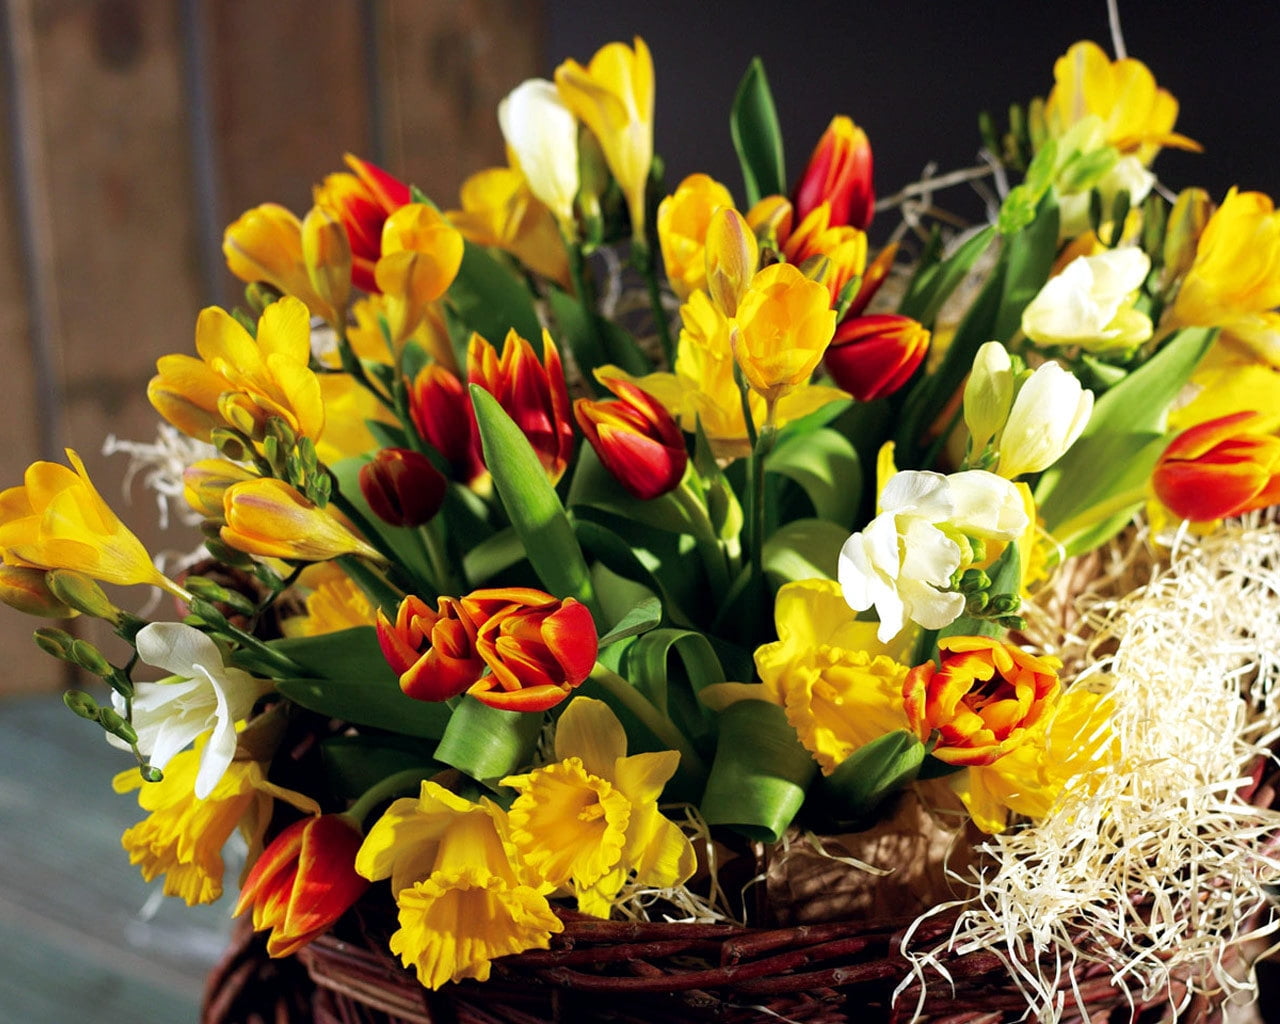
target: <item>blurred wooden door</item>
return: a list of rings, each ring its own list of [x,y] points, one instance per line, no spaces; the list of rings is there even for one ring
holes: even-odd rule
[[[101,492],[153,550],[194,548],[197,537],[158,530],[151,496],[136,486],[130,503],[121,492],[126,460],[101,454],[104,437],[152,440],[158,423],[144,396],[158,355],[191,351],[196,312],[205,304],[234,302],[240,289],[221,264],[221,229],[245,209],[270,200],[305,213],[312,184],[341,166],[345,150],[370,158],[449,205],[467,173],[504,160],[495,114],[498,99],[525,77],[548,73],[542,3],[516,0],[0,0],[0,112],[0,365],[4,380],[0,488],[18,484],[25,466],[37,458],[61,458],[64,445],[78,449]],[[55,688],[64,683],[58,666],[29,642],[35,621],[0,607],[0,693]]]

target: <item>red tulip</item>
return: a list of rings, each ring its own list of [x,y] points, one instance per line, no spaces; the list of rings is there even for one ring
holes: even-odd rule
[[[409,388],[409,409],[410,417],[421,438],[433,447],[449,464],[456,478],[469,484],[486,473],[474,438],[470,401],[462,382],[450,371],[438,363],[429,363],[417,374]]]
[[[599,401],[578,398],[573,407],[577,422],[602,463],[627,491],[640,500],[656,498],[678,486],[687,467],[688,455],[683,434],[668,410],[649,394],[628,381],[602,378],[601,382],[619,399]]]
[[[427,523],[439,512],[447,492],[448,480],[424,454],[403,448],[386,448],[378,451],[373,460],[361,468],[358,479],[361,492],[375,514],[385,522],[395,526],[416,527]]]
[[[427,701],[443,701],[459,695],[480,679],[486,666],[476,647],[477,627],[470,615],[455,598],[439,597],[437,611],[433,611],[421,598],[410,594],[400,605],[394,626],[379,609],[377,617],[377,634],[384,658],[397,674],[402,691],[411,698]]]
[[[1184,431],[1171,442],[1157,462],[1152,479],[1155,492],[1160,501],[1180,517],[1195,521],[1213,520],[1280,503],[1280,437],[1248,431],[1247,426],[1258,419],[1258,413],[1245,411],[1207,421]]]
[[[923,361],[928,349],[930,332],[915,320],[896,314],[874,314],[845,321],[839,325],[824,357],[826,368],[837,385],[863,402],[891,395],[905,384]]]
[[[872,219],[874,210],[873,165],[872,151],[866,134],[845,115],[834,117],[817,145],[794,194],[795,217],[799,222],[824,201],[831,204],[831,226],[850,225],[864,231]]]
[[[254,930],[272,930],[266,947],[271,957],[287,957],[325,931],[362,895],[369,882],[355,872],[354,861],[363,838],[356,826],[345,816],[331,814],[303,819],[287,827],[265,849],[247,876],[234,912],[237,916],[251,907]]]

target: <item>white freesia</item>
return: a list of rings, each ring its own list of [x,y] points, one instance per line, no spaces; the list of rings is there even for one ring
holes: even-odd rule
[[[562,225],[572,224],[574,217],[573,205],[579,186],[578,145],[578,121],[561,100],[555,84],[545,79],[530,79],[521,83],[498,104],[498,121],[507,144],[535,196],[548,207]]]
[[[139,657],[144,663],[171,673],[174,678],[156,683],[137,682],[132,705],[132,724],[138,735],[138,748],[152,766],[162,769],[173,756],[190,745],[201,734],[211,731],[197,773],[195,796],[202,800],[212,792],[234,757],[237,742],[236,722],[247,717],[256,701],[271,688],[271,682],[254,678],[243,670],[225,665],[220,650],[206,634],[182,623],[160,622],[147,625],[135,637]],[[117,694],[112,696],[117,710],[124,714],[124,699]],[[112,744],[128,750],[126,743],[108,735]]]
[[[985,540],[1012,541],[1024,531],[1029,521],[1020,494],[1011,482],[987,471],[972,470],[945,476],[934,472],[902,471],[891,477],[880,496],[880,513],[863,530],[847,539],[839,555],[838,576],[845,599],[857,612],[874,607],[880,620],[877,634],[882,643],[890,641],[910,620],[927,629],[940,629],[955,620],[965,608],[964,595],[947,589],[955,572],[969,564],[972,555],[954,539],[961,535]]]
[[[1128,348],[1146,341],[1152,334],[1151,319],[1133,307],[1133,301],[1150,268],[1150,258],[1138,248],[1111,249],[1092,256],[1079,256],[1047,282],[1022,313],[1021,329],[1031,340],[1041,345],[1080,346],[1090,352]]]
[[[971,437],[971,449],[974,457],[980,454],[990,440],[1001,431],[1010,412],[1015,384],[1010,355],[999,341],[983,343],[977,352],[963,392],[963,412],[965,423]]]
[[[1046,362],[1036,369],[1018,392],[998,443],[1000,457],[996,470],[1000,476],[1011,480],[1023,474],[1040,472],[1056,462],[1080,436],[1092,414],[1094,394],[1083,387],[1076,377],[1056,362]]]

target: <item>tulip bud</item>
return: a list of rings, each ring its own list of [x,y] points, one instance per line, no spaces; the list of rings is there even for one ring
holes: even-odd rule
[[[329,175],[313,191],[313,203],[332,211],[342,223],[347,234],[351,257],[351,283],[365,292],[377,292],[374,267],[381,253],[382,230],[386,219],[392,212],[411,201],[409,187],[380,168],[347,153],[344,160],[355,174],[342,172]]]
[[[1015,382],[1009,353],[999,341],[984,343],[977,351],[964,391],[963,414],[971,439],[971,451],[976,456],[984,450],[989,442],[1003,430],[1012,405]]]
[[[736,325],[730,336],[734,355],[750,387],[768,402],[773,402],[807,381],[821,360],[834,331],[836,314],[830,308],[830,295],[826,288],[806,278],[793,264],[774,264],[756,273],[739,305]]]
[[[635,385],[623,380],[600,378],[602,384],[621,400],[615,401],[597,401],[578,399],[574,406],[575,418],[602,463],[627,491],[640,500],[650,500],[670,491],[681,483],[688,461],[688,455],[683,434],[667,409],[651,396]]]
[[[351,295],[352,251],[347,232],[340,219],[329,210],[319,205],[313,207],[303,219],[301,229],[301,240],[303,259],[310,282],[316,292],[331,308],[340,324],[345,318],[345,311]]]
[[[1180,433],[1160,457],[1153,472],[1152,482],[1157,497],[1178,516],[1194,521],[1211,521],[1280,503],[1280,438],[1248,429],[1258,421],[1258,413],[1244,411],[1204,422]]]
[[[1000,459],[996,469],[999,475],[1011,481],[1022,474],[1040,472],[1056,462],[1071,446],[1084,430],[1092,413],[1094,397],[1091,391],[1085,390],[1074,375],[1055,362],[1049,362],[1041,365],[1019,389],[999,440]]]
[[[759,254],[757,241],[742,215],[731,207],[721,207],[713,213],[708,224],[705,247],[706,273],[706,288],[714,302],[727,317],[734,317],[755,272]]]
[[[379,451],[371,462],[361,468],[358,478],[360,489],[373,512],[382,520],[394,526],[417,527],[429,522],[441,509],[449,482],[425,455],[405,448],[386,448]]]
[[[4,565],[0,563],[0,602],[26,614],[47,618],[71,618],[77,614],[77,610],[58,597],[49,584],[48,576],[53,575],[44,569]]]
[[[308,561],[321,561],[349,554],[382,561],[378,552],[354,534],[333,515],[310,502],[288,483],[272,478],[261,478],[233,484],[225,491],[223,514],[225,521],[219,532],[222,541],[237,549],[254,555]]]
[[[733,199],[727,188],[707,175],[698,173],[686,177],[672,194],[663,199],[658,207],[656,223],[663,265],[672,288],[683,303],[694,290],[706,287],[706,238],[712,216],[719,207],[733,207]]]
[[[1209,220],[1213,208],[1207,191],[1200,188],[1187,188],[1180,192],[1169,214],[1163,245],[1163,280],[1166,285],[1185,276],[1194,261],[1199,240]]]
[[[846,308],[841,313],[841,319],[851,319],[861,316],[875,296],[893,268],[899,246],[897,242],[893,242],[883,248],[871,263],[866,266],[856,293]]]
[[[57,570],[49,573],[46,581],[49,589],[60,601],[74,610],[115,624],[120,622],[122,613],[108,598],[96,581],[84,574],[73,570]]]
[[[469,398],[461,381],[447,369],[438,363],[428,363],[417,375],[410,386],[408,396],[410,417],[420,437],[436,451],[450,466],[456,479],[469,483],[484,475],[485,471],[473,436]]]
[[[893,394],[907,383],[927,354],[931,333],[915,320],[896,314],[877,314],[844,321],[839,326],[824,358],[826,367],[837,386],[850,393],[861,403]]]
[[[874,213],[873,162],[871,148],[865,132],[846,116],[840,115],[834,118],[819,141],[795,192],[794,201],[797,219],[802,220],[823,201],[831,204],[831,224],[835,226],[848,224],[864,231],[871,221]]]

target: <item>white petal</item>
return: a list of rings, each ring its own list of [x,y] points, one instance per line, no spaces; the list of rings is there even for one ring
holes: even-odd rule
[[[194,789],[195,797],[203,800],[213,791],[229,766],[235,754],[237,743],[234,717],[229,712],[224,693],[218,688],[216,708],[213,718],[213,730],[202,754]]]
[[[886,484],[880,496],[880,506],[884,513],[900,513],[907,512],[936,522],[946,520],[953,510],[944,475],[935,472],[906,470],[896,473]]]
[[[184,677],[192,677],[193,665],[221,666],[223,662],[221,653],[210,637],[193,627],[173,622],[161,622],[148,625],[137,633],[136,644],[140,659],[147,664]]]
[[[1022,498],[1014,484],[1009,480],[986,471],[971,470],[952,475],[948,478],[956,506],[956,513],[949,523],[966,534],[984,539],[1013,540],[1027,528],[1028,520]]]

